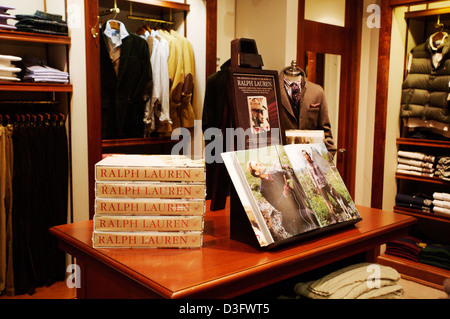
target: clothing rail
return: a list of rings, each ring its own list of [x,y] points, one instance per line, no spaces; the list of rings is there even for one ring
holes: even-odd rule
[[[159,19],[150,18],[138,16],[133,15],[132,1],[131,3],[130,1],[130,8],[129,13],[130,13],[127,17],[127,18],[135,20],[139,20],[151,22],[166,24],[174,24],[173,17],[172,9],[169,9],[169,20]]]

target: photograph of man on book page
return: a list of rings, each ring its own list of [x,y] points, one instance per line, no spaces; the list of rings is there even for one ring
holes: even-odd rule
[[[252,133],[257,134],[263,132],[270,132],[270,127],[268,115],[267,101],[265,97],[259,96],[247,96],[248,102],[248,106],[251,122]]]
[[[285,150],[292,164],[295,169],[295,173],[306,194],[317,217],[323,226],[329,224],[336,223],[358,218],[360,217],[348,191],[329,154],[324,144],[301,144],[285,146]]]
[[[285,239],[320,227],[316,218],[295,175],[286,158],[283,148],[278,146],[273,146],[260,151],[254,150],[244,151],[237,155],[258,207],[275,241]],[[246,159],[243,155],[247,155]]]

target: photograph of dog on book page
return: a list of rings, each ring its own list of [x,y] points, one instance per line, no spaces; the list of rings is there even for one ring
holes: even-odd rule
[[[261,245],[274,243],[307,232],[334,224],[360,218],[352,199],[323,143],[317,144],[292,144],[284,146],[279,145],[247,150],[223,153],[222,157],[244,208]]]

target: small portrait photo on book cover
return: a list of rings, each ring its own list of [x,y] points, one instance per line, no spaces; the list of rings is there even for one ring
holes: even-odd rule
[[[267,100],[264,96],[249,96],[247,98],[248,102],[248,106],[251,123],[252,133],[256,134],[264,132],[269,132],[270,130],[269,117],[268,113]]]

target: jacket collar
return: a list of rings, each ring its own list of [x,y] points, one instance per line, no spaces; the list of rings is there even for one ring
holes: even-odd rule
[[[290,68],[291,67],[285,67],[287,68],[283,68],[279,74],[279,83],[281,99],[281,103],[286,111],[294,118],[296,119],[296,115],[295,115],[285,89],[284,88],[284,79],[285,75],[284,71]],[[307,82],[305,73],[301,68],[301,94],[300,103],[301,105],[306,89],[306,82]]]
[[[443,45],[442,43],[439,47],[435,47],[433,44],[433,36],[436,34],[432,34],[428,39],[426,43],[426,47],[428,52],[432,55],[436,53],[437,51],[438,50],[442,48],[442,57],[441,62],[444,61],[449,53],[450,49],[450,40],[448,35],[444,36],[443,41],[444,39]],[[440,67],[442,63],[439,63],[438,67]]]

